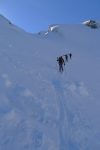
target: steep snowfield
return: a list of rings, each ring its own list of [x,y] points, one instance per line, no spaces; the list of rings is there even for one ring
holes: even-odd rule
[[[83,25],[51,25],[48,31],[41,34],[30,34],[9,23],[10,22],[0,15],[0,150],[99,150],[100,148],[100,74],[100,29],[91,29]],[[62,74],[58,70],[58,66],[56,61],[56,57],[70,52],[73,54],[72,59],[66,65]]]

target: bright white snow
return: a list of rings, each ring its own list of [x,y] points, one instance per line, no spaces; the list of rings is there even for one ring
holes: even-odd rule
[[[50,32],[43,32],[42,35],[30,34],[9,23],[10,22],[0,15],[0,150],[70,150],[99,150],[100,148],[100,75],[100,29],[92,29],[82,25],[58,25],[56,31]],[[58,70],[58,65],[56,60],[58,56],[65,54],[70,52],[73,54],[72,59],[66,65],[62,74]]]

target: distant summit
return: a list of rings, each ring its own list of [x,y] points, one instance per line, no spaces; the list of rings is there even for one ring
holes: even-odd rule
[[[55,24],[51,25],[50,25],[48,29],[49,32],[57,32],[59,25]]]
[[[82,23],[89,27],[93,29],[99,28],[100,26],[100,24],[94,20],[88,20]]]
[[[59,31],[58,32],[59,28],[59,25],[55,24],[52,24],[51,26],[50,24],[47,31],[40,31],[38,34],[42,36],[44,36],[48,35],[48,34],[53,32],[54,33],[58,33]]]

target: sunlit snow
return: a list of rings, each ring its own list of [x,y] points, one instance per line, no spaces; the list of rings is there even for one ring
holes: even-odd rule
[[[78,25],[58,25],[56,33],[53,27],[54,32],[48,32],[46,31],[41,34],[30,34],[9,23],[10,22],[0,15],[0,150],[99,150],[100,148],[100,75],[100,28],[96,29],[91,29],[82,24]],[[70,52],[72,53],[72,59],[67,62],[66,63],[63,74],[59,72],[59,67],[56,60],[60,56]]]

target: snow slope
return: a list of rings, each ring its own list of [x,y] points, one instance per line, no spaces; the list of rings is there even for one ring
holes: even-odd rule
[[[8,20],[1,16],[0,17],[0,87],[0,150],[63,150],[100,150],[100,116],[99,118],[100,111],[100,80],[100,29],[93,29],[89,28],[84,25],[51,25],[48,31],[41,34],[29,34],[12,24],[9,24]],[[66,65],[62,74],[58,70],[58,66],[56,61],[56,57],[70,52],[73,54],[72,59]]]

